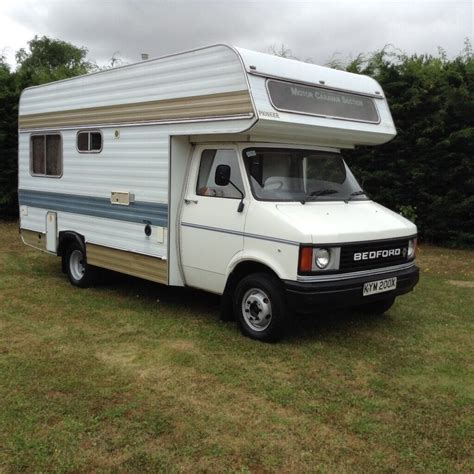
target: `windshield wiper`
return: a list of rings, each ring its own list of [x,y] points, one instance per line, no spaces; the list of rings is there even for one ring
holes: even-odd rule
[[[347,202],[351,200],[352,200],[352,198],[356,196],[365,195],[368,197],[369,197],[367,193],[363,190],[359,190],[351,193],[349,195],[345,200]]]
[[[312,198],[327,195],[338,193],[338,191],[334,189],[330,189],[328,188],[326,189],[325,189],[314,191],[305,196],[306,197],[301,200],[301,202],[303,205],[308,201],[312,200]]]

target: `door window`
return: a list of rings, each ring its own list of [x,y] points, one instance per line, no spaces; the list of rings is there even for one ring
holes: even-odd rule
[[[198,179],[196,193],[202,196],[219,197],[223,198],[240,199],[241,197],[240,193],[230,184],[226,186],[220,186],[215,183],[215,173],[217,166],[224,164],[230,166],[231,170],[230,180],[243,192],[244,188],[236,151],[232,149],[210,149],[202,151]]]

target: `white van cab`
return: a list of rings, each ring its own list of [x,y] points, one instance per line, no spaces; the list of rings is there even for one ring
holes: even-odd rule
[[[372,201],[358,183],[343,158],[343,150],[359,145],[380,145],[397,135],[383,91],[377,82],[367,77],[223,45],[216,45],[24,90],[20,101],[19,190],[21,235],[25,243],[61,257],[71,283],[81,287],[92,283],[98,266],[169,285],[193,287],[222,295],[222,319],[236,319],[245,335],[261,340],[274,340],[283,335],[291,313],[319,313],[339,307],[382,313],[390,308],[396,297],[412,290],[420,277],[415,262],[417,228],[410,221]]]

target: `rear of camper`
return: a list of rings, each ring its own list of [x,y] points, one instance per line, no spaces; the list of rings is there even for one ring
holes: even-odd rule
[[[419,277],[414,261],[416,226],[367,199],[341,158],[339,150],[360,145],[381,145],[397,134],[381,87],[370,78],[222,45],[217,45],[27,89],[21,95],[19,115],[19,192],[21,236],[26,244],[63,258],[63,268],[74,286],[91,285],[97,266],[168,285],[197,287],[223,296],[222,313],[225,318],[236,317],[245,335],[266,341],[282,335],[291,305],[306,313],[337,305],[386,310],[397,296],[411,290]],[[321,268],[316,256],[322,254],[328,262]]]

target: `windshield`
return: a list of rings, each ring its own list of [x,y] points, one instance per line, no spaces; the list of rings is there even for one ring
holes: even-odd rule
[[[244,162],[254,197],[259,200],[272,201],[299,201],[303,203],[314,200],[334,201],[341,200],[367,200],[368,198],[359,185],[339,153],[297,149],[277,148],[261,148],[248,148],[243,151]]]

